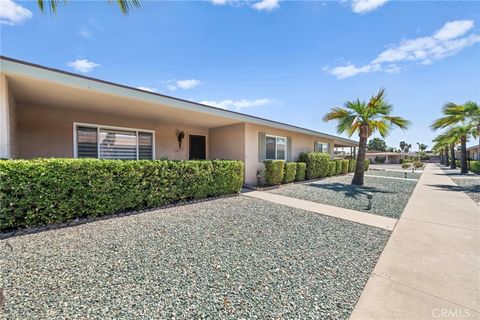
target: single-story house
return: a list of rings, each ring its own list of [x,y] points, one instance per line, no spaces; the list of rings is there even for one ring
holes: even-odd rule
[[[264,159],[283,159],[287,161],[295,161],[301,152],[316,151],[334,154],[334,148],[359,146],[356,141],[296,126],[244,114],[80,75],[0,56],[0,158],[27,159],[41,157],[94,158],[117,159],[229,159],[242,160],[245,165],[245,183],[254,185],[257,180],[257,171],[262,169]]]
[[[480,160],[480,152],[479,145],[475,145],[467,148],[467,159],[474,160]]]
[[[398,164],[400,163],[400,159],[404,159],[405,157],[415,155],[413,154],[403,153],[391,152],[371,151],[367,151],[366,155],[366,159],[369,159],[371,163],[379,163],[381,162],[375,160],[381,158],[385,158],[385,161],[382,163],[389,164]]]

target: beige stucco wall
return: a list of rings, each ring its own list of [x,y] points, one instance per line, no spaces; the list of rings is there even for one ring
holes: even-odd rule
[[[207,157],[209,157],[208,128],[193,127],[180,124],[174,124],[159,120],[120,116],[114,114],[86,112],[81,110],[30,105],[17,104],[17,132],[18,158],[50,157],[73,157],[73,126],[74,122],[140,129],[155,130],[155,152],[156,158],[166,157],[170,159],[184,160],[188,158],[189,147],[188,142],[188,134],[199,134],[207,136]],[[181,129],[186,133],[180,150],[178,145],[177,134]]]
[[[245,150],[245,123],[240,123],[236,124],[214,128],[210,128],[209,131],[210,159],[244,160]]]
[[[263,163],[259,162],[258,147],[258,136],[261,131],[268,135],[274,135],[286,137],[290,137],[292,145],[291,149],[292,151],[292,161],[296,161],[300,152],[310,152],[314,150],[314,145],[315,141],[326,143],[333,145],[333,140],[321,139],[317,137],[269,127],[246,123],[245,126],[245,182],[248,184],[256,184],[257,180],[257,170],[263,170],[264,168]],[[330,147],[332,158],[333,156],[333,147]]]

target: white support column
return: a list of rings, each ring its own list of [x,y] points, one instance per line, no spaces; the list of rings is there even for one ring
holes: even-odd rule
[[[10,149],[10,124],[9,95],[7,79],[6,80],[5,74],[0,74],[0,158],[11,158]]]

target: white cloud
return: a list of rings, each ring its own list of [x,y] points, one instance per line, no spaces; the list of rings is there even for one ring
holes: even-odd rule
[[[211,0],[212,3],[216,5],[223,5],[227,4],[228,0]]]
[[[262,0],[258,1],[248,0],[209,0],[212,4],[217,5],[231,5],[241,7],[248,6],[258,11],[265,11],[270,12],[278,8],[279,8],[279,4],[280,0]]]
[[[77,60],[70,62],[66,64],[71,67],[76,71],[82,72],[83,73],[87,73],[91,71],[95,68],[101,65],[85,59],[77,59]]]
[[[201,84],[201,81],[196,79],[187,79],[183,80],[168,80],[167,83],[167,89],[171,91],[174,91],[180,88],[181,89],[188,90],[186,89],[191,89]]]
[[[218,108],[234,110],[239,110],[253,107],[269,105],[276,101],[272,99],[264,98],[263,99],[249,100],[245,99],[235,100],[230,100],[230,99],[219,101],[206,100],[199,103],[203,104],[213,106]]]
[[[352,10],[356,13],[362,14],[365,13],[375,10],[380,7],[384,5],[388,0],[353,0],[352,3]]]
[[[361,66],[357,66],[350,64],[333,68],[328,68],[328,72],[340,79],[351,77],[359,74],[380,71],[391,73],[399,72],[402,68],[398,63],[408,63],[416,62],[425,65],[429,65],[446,57],[454,55],[466,48],[480,42],[480,35],[472,34],[468,36],[463,36],[474,27],[474,22],[470,20],[459,20],[448,22],[431,36],[403,40],[397,45],[393,46],[382,52],[373,60],[368,64]]]
[[[157,89],[155,88],[140,86],[136,88],[146,91],[155,92],[157,92]]]
[[[449,40],[455,38],[464,34],[474,27],[474,22],[471,20],[456,20],[458,21],[449,22],[445,24],[442,28],[435,33],[434,38],[441,40]]]
[[[78,35],[82,37],[83,38],[87,39],[91,39],[93,36],[93,34],[89,29],[83,28],[79,30]]]
[[[0,0],[1,5],[0,12],[0,24],[4,24],[12,26],[22,24],[26,20],[32,18],[33,14],[31,11],[20,5],[11,0]]]
[[[265,11],[269,12],[274,10],[278,8],[279,6],[279,0],[263,0],[258,2],[257,2],[252,5],[252,8],[258,11]]]

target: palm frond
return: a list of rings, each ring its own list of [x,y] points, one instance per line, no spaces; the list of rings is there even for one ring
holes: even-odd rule
[[[118,5],[121,11],[124,15],[127,15],[130,11],[133,8],[137,8],[141,7],[141,0],[115,0],[115,1]],[[112,2],[112,0],[109,1]]]
[[[392,124],[404,130],[408,128],[410,126],[411,122],[401,117],[395,116],[390,116],[387,115],[383,116],[383,119],[390,122]]]

